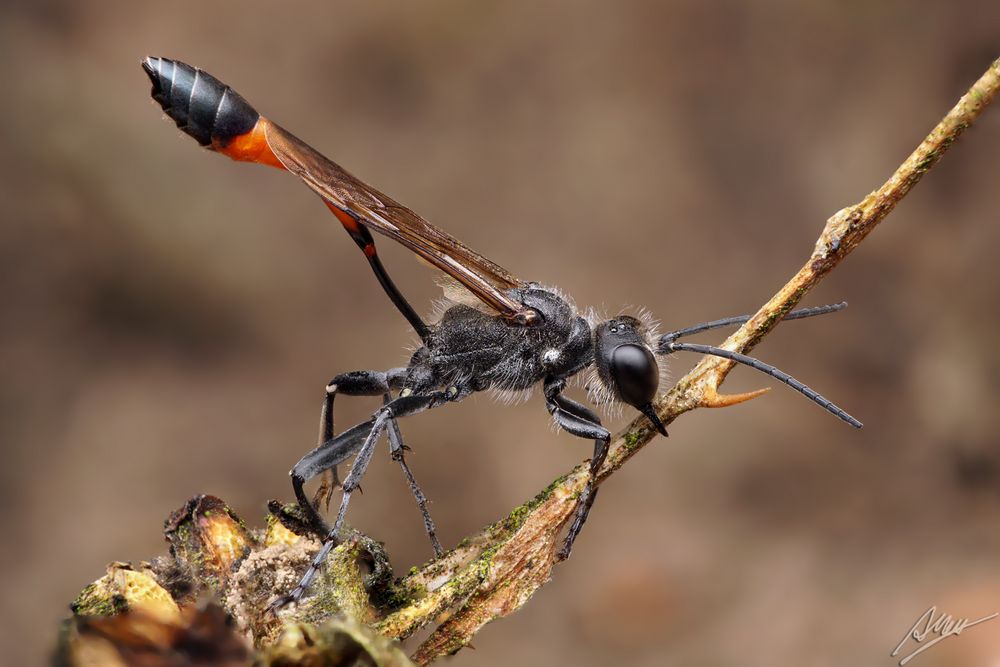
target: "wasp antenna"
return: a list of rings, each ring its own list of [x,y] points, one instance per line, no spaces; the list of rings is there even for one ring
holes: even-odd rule
[[[722,327],[740,325],[748,321],[753,315],[741,315],[707,322],[664,334],[659,338],[661,347],[666,344],[679,338]],[[789,312],[782,320],[795,320],[839,311],[847,307],[847,301],[834,304],[803,308]]]
[[[782,382],[810,399],[842,420],[858,429],[863,426],[861,422],[811,388],[775,367],[743,354],[712,346],[692,343],[668,342],[659,345],[658,352],[662,354],[667,354],[677,351],[688,351],[725,358],[746,365],[764,373]]]

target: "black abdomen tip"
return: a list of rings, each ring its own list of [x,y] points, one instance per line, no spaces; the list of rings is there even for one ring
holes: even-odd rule
[[[211,144],[213,139],[224,145],[233,138],[246,133],[253,129],[259,118],[257,111],[240,95],[208,73],[181,62],[163,58],[147,57],[142,62],[142,66],[152,83],[152,96],[175,122],[179,128],[194,138],[203,146]]]

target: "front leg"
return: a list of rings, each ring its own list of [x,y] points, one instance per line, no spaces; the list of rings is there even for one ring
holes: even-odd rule
[[[610,442],[610,432],[601,425],[599,417],[587,407],[562,395],[566,383],[564,379],[549,378],[545,381],[544,390],[547,409],[562,429],[575,436],[594,440],[594,452],[590,462],[589,477],[585,486],[579,497],[575,514],[564,543],[557,555],[558,560],[564,560],[569,557],[575,540],[587,519],[590,510],[596,498],[595,479],[608,454]]]

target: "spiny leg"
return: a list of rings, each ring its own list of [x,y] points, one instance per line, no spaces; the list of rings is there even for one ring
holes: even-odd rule
[[[597,494],[595,479],[608,454],[610,443],[610,432],[601,425],[599,417],[587,407],[562,395],[566,382],[562,379],[550,379],[545,382],[544,390],[547,409],[562,429],[575,436],[594,440],[594,452],[590,463],[588,480],[578,499],[576,510],[563,545],[557,555],[557,560],[564,560],[569,557],[574,543],[586,521]]]
[[[304,487],[305,482],[345,461],[353,454],[362,448],[375,423],[375,417],[357,425],[320,445],[302,457],[290,472],[293,488],[297,502],[306,518],[306,523],[322,536],[328,534],[329,528],[305,494]]]
[[[371,460],[376,442],[393,418],[407,416],[433,408],[446,403],[460,400],[470,393],[468,389],[453,386],[446,390],[422,394],[410,394],[398,397],[382,407],[372,418],[348,430],[306,455],[292,471],[293,479],[300,478],[305,482],[332,466],[343,461],[354,452],[359,452],[343,485],[343,496],[334,526],[327,531],[322,546],[314,557],[298,585],[288,594],[278,598],[267,607],[272,611],[300,599],[308,588],[328,554],[336,545],[352,492],[358,485]],[[301,486],[297,486],[297,493],[301,494]]]
[[[277,599],[269,605],[269,609],[277,609],[301,598],[316,575],[329,553],[338,543],[337,536],[341,528],[352,493],[359,483],[371,460],[375,445],[389,418],[388,414],[380,412],[377,417],[364,424],[370,430],[352,466],[349,474],[343,485],[343,493],[337,517],[333,527],[328,530],[320,549],[314,557],[299,583],[290,593]]]
[[[353,396],[375,396],[386,393],[391,387],[400,387],[406,372],[406,368],[395,368],[385,372],[368,370],[348,372],[335,376],[327,385],[321,412],[319,441],[320,445],[333,439],[335,431],[334,422],[334,403],[337,393]],[[322,504],[328,508],[333,493],[340,485],[336,465],[328,470],[323,471],[320,485],[310,502],[304,501],[305,495],[303,488],[305,481],[293,473],[292,480],[297,501],[308,521],[320,536],[326,535],[328,527],[317,512]]]
[[[426,498],[405,460],[405,451],[411,449],[403,443],[401,434],[397,422],[393,418],[388,427],[388,438],[390,445],[390,451],[392,459],[398,462],[403,472],[423,518],[425,530],[431,542],[435,557],[440,557],[443,553],[443,549],[437,536],[435,525],[428,510]],[[384,404],[388,404],[392,398],[387,392],[384,396]]]

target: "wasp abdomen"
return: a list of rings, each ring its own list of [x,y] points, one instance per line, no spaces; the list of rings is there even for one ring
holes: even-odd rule
[[[152,96],[181,130],[193,137],[204,147],[214,144],[225,147],[234,137],[246,134],[252,130],[261,116],[243,97],[208,73],[181,62],[163,58],[148,57],[141,63],[152,83]]]

